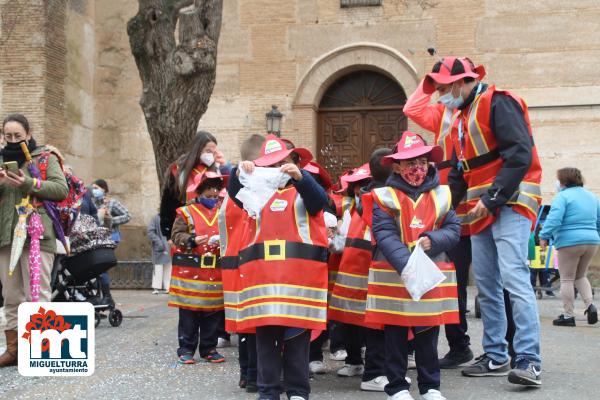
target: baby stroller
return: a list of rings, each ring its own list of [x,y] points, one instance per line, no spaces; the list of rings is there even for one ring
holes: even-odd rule
[[[101,288],[100,275],[117,265],[117,261],[114,250],[116,245],[110,238],[108,229],[98,227],[92,217],[81,215],[74,227],[71,236],[71,246],[72,254],[68,256],[57,256],[52,273],[52,301],[81,302],[90,302],[95,307],[95,326],[99,326],[101,319],[108,319],[111,326],[116,327],[120,326],[123,316],[113,303],[103,301],[103,294]]]

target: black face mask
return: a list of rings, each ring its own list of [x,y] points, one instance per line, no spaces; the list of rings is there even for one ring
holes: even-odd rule
[[[20,144],[22,142],[7,142],[5,147],[1,152],[2,157],[4,162],[16,161],[20,167],[24,164],[26,160],[25,155],[22,150]],[[27,146],[30,152],[30,153],[35,150],[37,146],[35,141],[32,137],[29,141]]]

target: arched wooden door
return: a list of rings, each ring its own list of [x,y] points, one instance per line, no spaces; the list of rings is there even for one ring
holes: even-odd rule
[[[406,96],[401,86],[389,77],[373,71],[357,71],[341,77],[328,88],[323,97],[319,106],[318,131],[318,161],[328,169],[333,176],[339,176],[343,171],[360,165],[368,161],[372,152],[378,148],[387,147],[392,148],[397,142],[401,134],[407,127],[407,121],[401,109],[406,101]]]

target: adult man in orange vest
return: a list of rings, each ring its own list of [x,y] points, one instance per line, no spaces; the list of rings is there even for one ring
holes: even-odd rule
[[[527,246],[529,234],[541,201],[540,189],[541,167],[534,143],[526,103],[516,95],[482,83],[471,62],[464,58],[446,57],[435,64],[431,72],[425,78],[423,88],[426,93],[439,92],[439,102],[449,109],[458,111],[451,123],[450,135],[453,148],[453,166],[448,178],[455,203],[466,195],[466,216],[463,220],[471,235],[473,264],[484,326],[483,346],[485,353],[473,364],[462,371],[465,376],[495,376],[508,374],[509,383],[537,386],[541,384],[541,364],[539,340],[539,319],[536,301],[529,280],[527,265]],[[511,371],[505,337],[507,322],[504,312],[503,287],[509,292],[516,326],[514,342],[515,357],[512,361],[514,366]]]

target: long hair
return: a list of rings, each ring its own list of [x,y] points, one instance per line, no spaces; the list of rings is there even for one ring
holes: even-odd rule
[[[217,144],[217,140],[211,133],[204,131],[198,131],[188,147],[190,148],[189,152],[180,157],[176,162],[177,166],[177,175],[176,186],[178,190],[178,197],[183,201],[185,201],[185,196],[188,179],[192,171],[199,161],[202,151],[207,144],[211,142]]]

